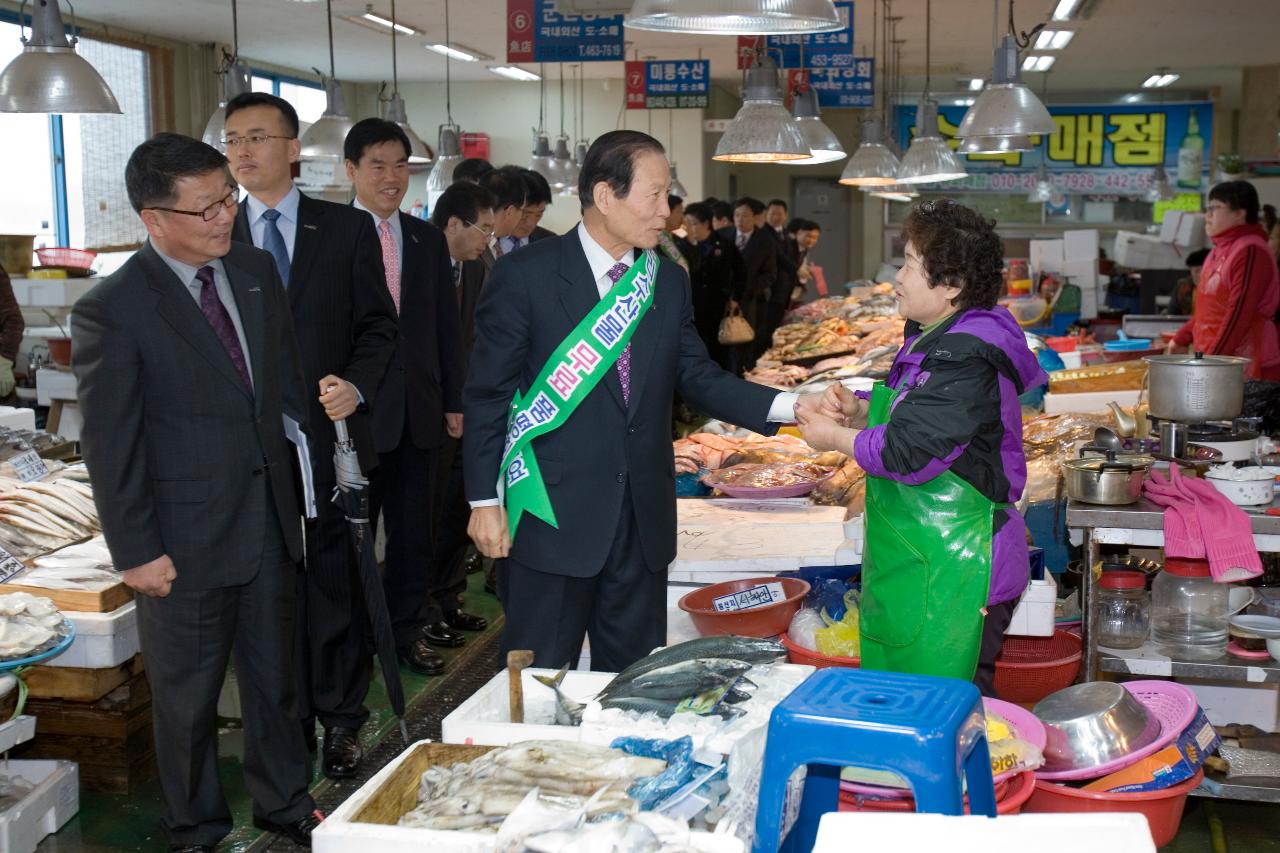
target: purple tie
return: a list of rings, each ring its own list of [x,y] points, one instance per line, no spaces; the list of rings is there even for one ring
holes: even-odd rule
[[[631,346],[629,342],[618,358],[616,364],[622,389],[625,404],[629,405],[631,370]],[[621,263],[617,263],[606,274],[615,285],[628,270],[628,265]]]
[[[225,349],[247,389],[253,390],[243,351],[229,313],[218,296],[212,266],[203,266],[196,272],[196,277],[201,283],[200,305],[202,312]]]

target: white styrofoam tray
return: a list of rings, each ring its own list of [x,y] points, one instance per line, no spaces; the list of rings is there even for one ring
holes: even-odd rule
[[[949,853],[989,853],[993,850],[1016,851],[1034,850],[1038,853],[1073,853],[1091,849],[1129,853],[1156,853],[1146,818],[1140,814],[1111,813],[1027,814],[1003,816],[996,821],[982,816],[954,816],[908,813],[843,812],[826,814],[821,819],[813,853],[844,853],[854,848],[851,839],[857,839],[856,846],[860,850],[945,851]]]
[[[745,732],[744,726],[735,726],[738,730],[721,737],[703,732],[654,730],[652,723],[611,720],[604,722],[585,721],[580,727],[555,725],[555,697],[552,690],[535,680],[534,675],[553,677],[557,672],[547,669],[528,668],[522,672],[521,681],[524,698],[524,724],[510,722],[508,675],[504,669],[442,720],[442,741],[446,743],[490,745],[505,745],[533,739],[576,741],[607,745],[619,736],[634,735],[646,737],[692,735],[695,748],[706,746],[724,754]],[[616,674],[593,672],[569,671],[560,688],[570,700],[586,703],[602,690]],[[773,687],[789,692],[815,670],[810,666],[782,663],[773,665],[769,680]],[[749,711],[761,725],[766,725],[772,706],[750,701],[739,706]]]
[[[434,853],[495,853],[495,834],[469,831],[445,831],[358,822],[352,820],[399,769],[400,764],[406,761],[412,747],[390,762],[332,812],[316,828],[312,837],[312,850],[316,853],[420,853],[430,850]],[[696,832],[691,834],[690,843],[696,853],[744,853],[743,842],[732,836]]]
[[[135,601],[130,601],[110,613],[64,611],[64,615],[76,626],[76,636],[70,647],[60,655],[49,660],[46,665],[58,667],[70,667],[95,669],[113,667],[128,661],[141,651]]]
[[[0,853],[33,853],[44,837],[57,831],[78,812],[79,802],[78,766],[74,762],[46,760],[14,760],[0,764],[0,776],[20,777],[35,785],[34,789],[20,801],[0,813]]]

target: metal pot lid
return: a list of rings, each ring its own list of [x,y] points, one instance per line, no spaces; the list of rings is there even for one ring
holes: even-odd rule
[[[1142,361],[1149,363],[1174,366],[1179,365],[1203,367],[1242,367],[1250,362],[1250,359],[1239,357],[1191,354],[1174,354],[1166,355],[1145,356]]]
[[[1104,470],[1113,471],[1122,471],[1117,466],[1128,466],[1129,472],[1148,469],[1156,462],[1152,456],[1137,454],[1117,454],[1114,461],[1109,461],[1106,457],[1098,456],[1065,460],[1063,465],[1074,470],[1093,472],[1102,472],[1104,465],[1109,466]]]

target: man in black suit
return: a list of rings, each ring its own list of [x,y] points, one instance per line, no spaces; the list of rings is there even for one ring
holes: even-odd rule
[[[555,235],[549,230],[541,227],[539,223],[552,201],[551,187],[545,177],[536,171],[514,166],[508,166],[503,169],[520,175],[526,184],[526,197],[522,212],[522,217],[509,236],[503,239],[499,243],[503,253],[509,253],[529,244]]]
[[[520,223],[524,215],[523,209],[527,198],[528,185],[519,170],[512,171],[516,167],[506,167],[487,173],[479,183],[494,196],[494,236],[482,258],[489,269],[497,258],[503,253],[502,243],[504,238],[510,237]]]
[[[770,306],[773,289],[779,285],[777,240],[757,223],[757,218],[764,213],[765,205],[754,197],[743,197],[735,203],[733,212],[734,228],[731,239],[742,258],[746,269],[746,279],[742,300],[743,313],[755,332],[755,340],[750,344],[742,345],[737,348],[740,366],[745,370],[751,369],[759,357],[771,344],[772,329],[768,328],[771,315]]]
[[[310,434],[318,519],[308,523],[305,567],[300,598],[298,668],[305,729],[314,740],[314,717],[324,728],[323,772],[332,779],[352,778],[363,756],[357,733],[369,714],[363,703],[372,676],[358,568],[345,513],[330,499],[334,490],[333,445],[336,438],[332,422],[346,418],[366,471],[377,465],[367,413],[393,353],[396,327],[391,305],[382,292],[380,253],[371,222],[353,208],[307,197],[294,186],[290,171],[300,152],[297,114],[288,102],[269,94],[252,92],[233,98],[226,106],[226,142],[232,173],[249,194],[238,211],[233,239],[272,252],[287,292],[302,357],[304,381],[320,395],[310,408]]]
[[[289,307],[273,259],[266,253],[231,241],[238,191],[221,154],[203,142],[174,134],[159,134],[136,148],[126,166],[127,193],[150,238],[128,262],[78,301],[72,315],[78,399],[84,421],[81,439],[108,548],[123,581],[135,591],[140,639],[152,691],[156,754],[166,809],[162,822],[175,852],[209,852],[234,825],[218,777],[217,702],[233,647],[244,720],[244,770],[256,826],[281,832],[305,847],[320,816],[308,792],[309,764],[297,713],[297,680],[293,676],[296,563],[303,553],[302,528],[285,420],[305,424],[309,406]]]
[[[464,182],[456,182],[441,195],[432,211],[432,223],[444,233],[451,260],[462,331],[464,376],[475,341],[475,310],[491,265],[488,247],[493,233],[495,198],[487,189]],[[464,494],[462,439],[448,438],[441,449],[434,504],[436,508],[435,552],[439,575],[430,593],[449,626],[466,630],[482,630],[487,627],[486,619],[461,611],[459,599],[466,587],[466,559],[471,543],[466,531],[471,511]]]
[[[497,488],[513,395],[526,392],[555,348],[609,294],[641,252],[653,250],[668,214],[669,168],[660,142],[640,132],[625,130],[603,134],[588,151],[578,181],[584,221],[565,236],[545,240],[500,259],[482,293],[476,319],[477,337],[466,389],[467,439],[464,446],[467,495],[472,504],[470,533],[483,555],[506,559],[498,578],[505,611],[503,649],[533,649],[537,666],[556,667],[577,662],[585,634],[590,636],[593,668],[618,671],[666,642],[666,569],[675,555],[675,501],[670,435],[673,396],[676,392],[698,409],[764,433],[774,432],[775,422],[792,420],[798,398],[735,378],[710,360],[693,324],[688,278],[676,263],[657,261],[650,308],[639,317],[632,340],[613,365],[577,376],[595,384],[563,425],[531,442],[558,526],[525,515],[512,542]],[[802,404],[816,409],[817,397],[807,397]]]
[[[346,170],[356,189],[355,206],[372,219],[380,239],[385,290],[395,305],[399,326],[397,349],[376,396],[373,412],[374,441],[381,461],[372,483],[371,520],[382,514],[386,533],[384,586],[400,660],[416,672],[431,675],[442,673],[445,662],[431,646],[462,646],[464,624],[451,624],[429,593],[438,583],[439,566],[433,558],[432,523],[433,474],[445,436],[461,438],[463,430],[461,391],[463,377],[459,315],[446,239],[437,228],[398,209],[408,188],[410,142],[397,124],[381,119],[365,119],[355,124],[344,142]]]

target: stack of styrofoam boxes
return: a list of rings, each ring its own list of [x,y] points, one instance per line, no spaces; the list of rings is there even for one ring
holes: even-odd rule
[[[0,853],[33,853],[44,837],[56,832],[78,812],[79,783],[77,765],[71,761],[48,760],[7,760],[0,767],[0,777],[5,783],[12,781],[31,786],[31,790],[17,802],[0,812]],[[0,752],[6,752],[15,745],[29,740],[35,735],[35,717],[21,716],[0,726]]]
[[[1048,637],[1054,634],[1056,621],[1057,587],[1052,573],[1046,570],[1042,579],[1031,579],[1013,615],[1009,627],[1005,630],[1006,635]]]

